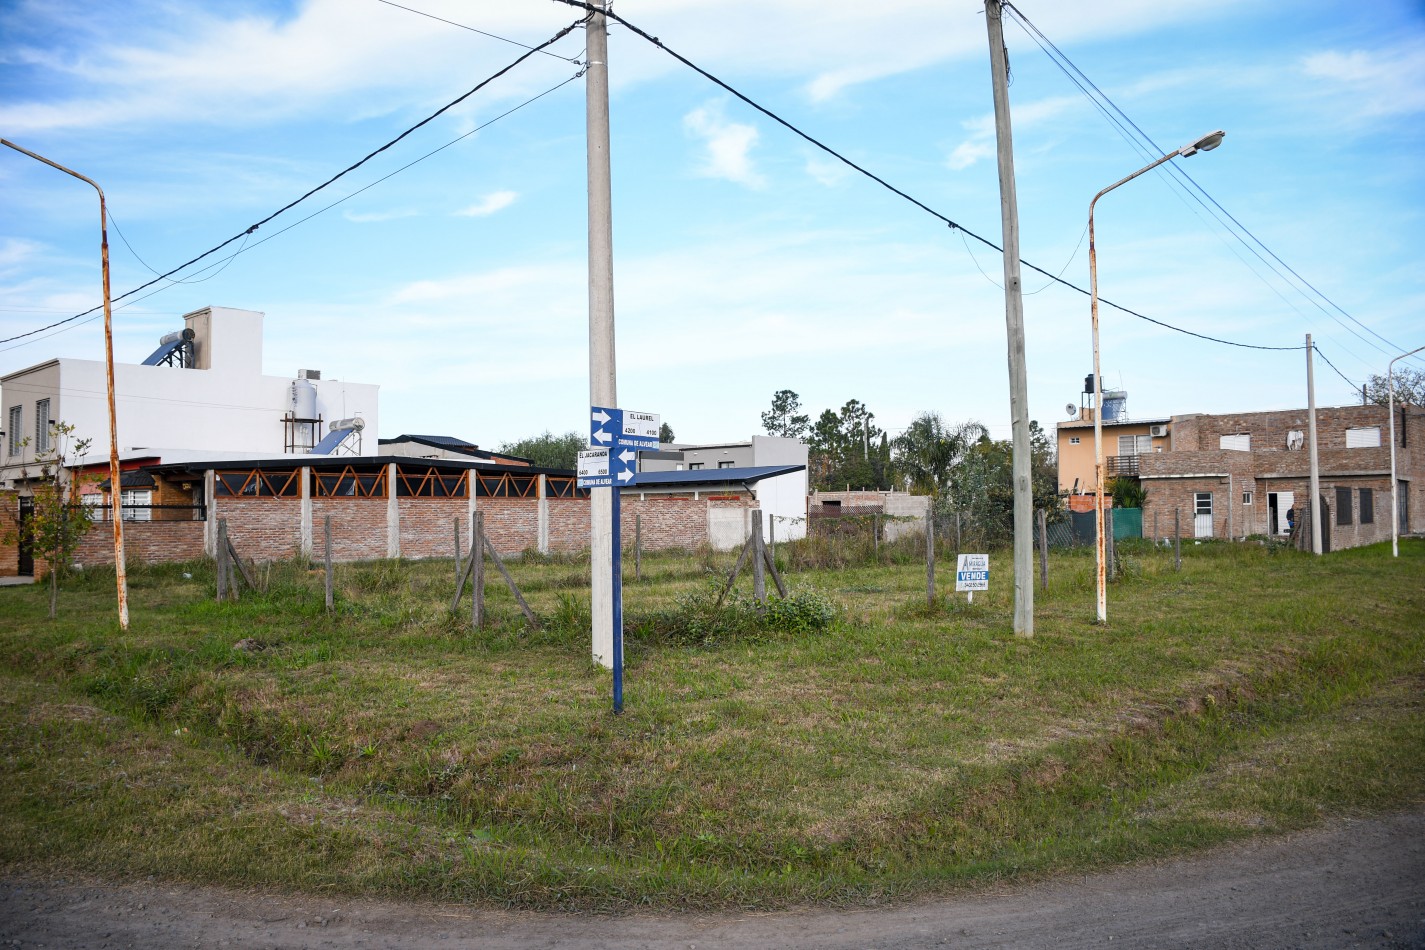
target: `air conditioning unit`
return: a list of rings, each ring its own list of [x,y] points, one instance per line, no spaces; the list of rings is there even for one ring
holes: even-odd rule
[[[1169,425],[1152,425],[1150,428],[1150,435],[1153,437],[1167,437],[1169,433]]]
[[[298,378],[308,380],[321,380],[321,371],[309,369],[298,369]]]

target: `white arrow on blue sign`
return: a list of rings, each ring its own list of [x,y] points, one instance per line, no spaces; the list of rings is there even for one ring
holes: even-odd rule
[[[610,407],[591,406],[590,417],[590,445],[597,447],[626,447],[638,449],[657,449],[661,417],[657,414],[638,412]]]
[[[617,448],[609,451],[608,456],[609,460],[608,471],[614,482],[619,485],[628,485],[634,483],[637,473],[637,450],[630,448]]]

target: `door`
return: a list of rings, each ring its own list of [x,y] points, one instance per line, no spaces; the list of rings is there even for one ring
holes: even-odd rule
[[[28,532],[28,523],[33,515],[33,498],[23,497],[19,499],[19,515],[18,574],[22,576],[34,576],[34,562],[32,544],[27,540]]]
[[[1292,492],[1273,492],[1268,494],[1269,528],[1270,534],[1284,536],[1290,534],[1290,522],[1297,519],[1288,519],[1288,512],[1293,512],[1294,502],[1294,496]]]
[[[1408,493],[1409,483],[1400,479],[1397,483],[1396,489],[1398,530],[1399,534],[1409,534],[1408,501]]]
[[[1194,494],[1194,538],[1213,538],[1213,521],[1212,492],[1200,492]]]

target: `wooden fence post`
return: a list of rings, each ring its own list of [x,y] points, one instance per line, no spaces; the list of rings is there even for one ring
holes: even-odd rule
[[[933,607],[935,603],[935,553],[934,530],[934,513],[932,508],[926,513],[926,564],[927,602],[928,606]]]
[[[759,604],[764,604],[766,600],[766,557],[763,539],[762,511],[755,508],[752,512],[753,564],[753,575],[754,599]]]
[[[1037,512],[1040,541],[1040,559],[1041,589],[1047,591],[1048,581],[1048,549],[1047,526],[1047,513],[1043,508]]]
[[[482,626],[483,620],[485,539],[483,529],[483,512],[477,511],[474,516],[474,536],[471,554],[472,594],[472,610],[471,619],[473,628],[478,630]]]
[[[226,518],[218,518],[217,531],[218,536],[215,563],[216,573],[216,600],[221,601],[227,600],[228,586],[228,552]]]
[[[1175,571],[1181,571],[1180,519],[1180,509],[1175,508],[1174,513],[1174,541]]]
[[[462,548],[460,534],[460,520],[457,516],[453,521],[454,547],[454,574],[457,585],[460,585],[462,578]]]
[[[332,544],[332,525],[331,514],[324,516],[324,556],[325,578],[325,607],[330,612],[333,607],[333,567]]]

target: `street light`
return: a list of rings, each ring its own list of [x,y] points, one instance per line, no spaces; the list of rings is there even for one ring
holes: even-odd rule
[[[1217,130],[1165,155],[1097,193],[1090,203],[1088,224],[1089,258],[1093,349],[1095,476],[1095,496],[1097,621],[1106,623],[1106,551],[1103,491],[1104,483],[1104,458],[1102,446],[1102,395],[1100,361],[1098,302],[1093,216],[1096,202],[1110,191],[1179,156],[1187,157],[1202,151],[1210,151],[1220,145],[1225,135],[1222,130]]]
[[[1390,479],[1391,492],[1392,556],[1398,557],[1399,500],[1397,496],[1398,486],[1396,473],[1395,430],[1393,368],[1396,362],[1416,353],[1420,353],[1425,347],[1419,347],[1392,360],[1388,365],[1388,402],[1391,472]]]
[[[127,630],[129,625],[126,570],[122,518],[120,508],[120,474],[116,414],[110,286],[109,252],[107,238],[107,215],[104,193],[98,184],[91,179],[45,157],[4,139],[0,139],[0,143],[89,184],[98,192],[101,223],[101,262],[110,448],[110,494],[117,595],[118,618],[122,630]]]

